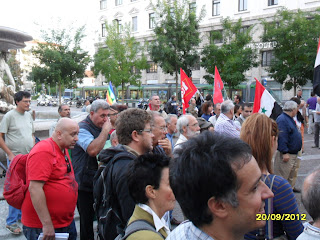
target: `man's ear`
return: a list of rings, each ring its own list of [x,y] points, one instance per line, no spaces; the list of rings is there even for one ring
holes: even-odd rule
[[[139,134],[135,129],[131,134],[132,140],[138,142],[139,140],[138,136]]]
[[[213,215],[215,217],[222,218],[226,218],[228,215],[229,214],[228,209],[230,208],[230,204],[228,205],[229,204],[220,200],[217,200],[213,197],[211,197],[208,201],[208,207],[210,211]]]

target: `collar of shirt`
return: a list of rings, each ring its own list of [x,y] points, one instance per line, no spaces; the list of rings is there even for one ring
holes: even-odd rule
[[[148,205],[144,204],[139,204],[137,205],[145,211],[152,215],[153,217],[154,224],[157,232],[162,228],[164,228],[168,235],[170,232],[170,230],[166,223],[165,219],[162,216],[161,220],[159,217]]]
[[[315,235],[320,236],[320,229],[317,227],[316,227],[309,223],[305,223],[305,229],[304,231],[312,235]]]
[[[229,122],[233,125],[233,120],[232,120],[228,117],[222,113],[221,113],[219,117],[220,118],[223,120],[225,120]]]
[[[141,155],[136,151],[130,147],[126,145],[123,145],[126,150],[136,156],[137,156]]]

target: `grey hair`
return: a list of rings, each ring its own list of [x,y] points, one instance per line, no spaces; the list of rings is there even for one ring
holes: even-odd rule
[[[296,109],[298,108],[298,106],[296,102],[294,101],[290,101],[292,100],[285,102],[283,109],[283,111],[291,112]]]
[[[97,112],[99,109],[106,110],[110,109],[110,106],[105,100],[99,99],[97,100],[96,100],[92,102],[90,111]]]
[[[159,95],[155,94],[153,94],[151,95],[149,100],[151,101],[153,98],[154,97],[156,96],[160,98]]]
[[[171,119],[174,118],[178,119],[176,118],[178,118],[176,114],[168,114],[166,120],[165,118],[166,124],[171,123]]]
[[[221,103],[217,103],[214,105],[214,109],[216,109],[216,108],[219,104],[221,107]]]
[[[319,220],[320,220],[320,210],[319,206],[320,198],[320,170],[319,168],[313,172],[308,176],[309,178],[312,174],[309,187],[305,190],[303,187],[302,191],[302,202],[305,208],[315,222]]]
[[[156,111],[149,111],[149,113],[151,116],[151,122],[153,126],[154,124],[154,122],[157,117],[162,117],[163,119],[163,117],[160,112]]]
[[[180,116],[177,122],[177,128],[178,132],[182,134],[183,132],[183,127],[188,125],[189,124],[189,120],[187,116],[192,114],[185,114],[181,116]]]
[[[115,130],[111,133],[110,138],[110,142],[111,142],[115,139],[117,138],[116,130]]]
[[[58,113],[62,112],[62,107],[65,106],[70,106],[68,104],[64,103],[60,105],[59,105],[58,109]]]
[[[221,107],[221,111],[222,113],[226,113],[230,111],[233,107],[234,109],[234,105],[232,101],[231,100],[227,100],[223,102],[222,101]]]

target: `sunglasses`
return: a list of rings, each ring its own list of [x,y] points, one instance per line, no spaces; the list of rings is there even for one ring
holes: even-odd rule
[[[65,154],[65,160],[67,164],[67,173],[70,173],[71,171],[71,166],[68,158]]]

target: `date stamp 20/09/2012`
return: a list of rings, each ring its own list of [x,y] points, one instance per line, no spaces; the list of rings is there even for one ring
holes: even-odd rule
[[[297,220],[306,221],[306,214],[256,214],[256,220],[259,221],[273,220],[280,221],[290,221]]]

